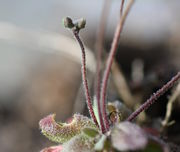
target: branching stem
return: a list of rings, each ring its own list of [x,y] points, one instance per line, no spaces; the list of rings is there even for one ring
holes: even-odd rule
[[[143,104],[134,112],[127,118],[127,121],[131,121],[137,117],[141,112],[149,108],[156,100],[168,90],[173,86],[174,86],[174,85],[180,78],[180,72],[178,72],[173,78],[160,89],[155,93]]]
[[[128,4],[126,9],[117,26],[116,29],[113,40],[109,56],[108,57],[106,66],[103,77],[102,84],[101,92],[100,97],[101,100],[100,100],[103,105],[102,110],[103,117],[105,122],[106,130],[107,132],[109,129],[109,124],[106,112],[106,105],[105,100],[106,96],[107,84],[110,72],[110,71],[113,61],[118,45],[118,40],[119,42],[120,35],[122,31],[125,20],[135,0],[130,0],[130,2]]]
[[[92,103],[89,91],[87,79],[86,72],[86,58],[85,49],[83,44],[79,36],[79,31],[75,30],[72,30],[75,37],[80,46],[82,53],[82,78],[85,91],[86,100],[89,112],[91,117],[96,125],[99,127],[98,123],[93,110]]]

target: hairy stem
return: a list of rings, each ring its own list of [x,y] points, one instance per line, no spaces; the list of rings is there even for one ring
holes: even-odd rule
[[[97,51],[96,55],[97,59],[96,66],[96,75],[94,87],[95,88],[95,92],[97,100],[98,109],[98,113],[100,121],[100,122],[102,133],[105,133],[105,128],[104,124],[101,110],[100,97],[100,91],[101,75],[101,60],[103,48],[103,44],[105,32],[107,17],[108,14],[110,9],[109,10],[110,6],[110,2],[109,0],[105,0],[104,3],[101,14],[100,25],[99,23],[97,38],[95,46],[95,50]]]
[[[84,46],[79,36],[79,31],[73,30],[73,33],[76,39],[80,46],[82,53],[82,78],[85,91],[86,100],[89,112],[91,117],[96,125],[99,127],[98,123],[93,110],[91,99],[89,91],[87,79],[86,72],[86,56]]]
[[[106,66],[103,77],[102,83],[101,94],[100,96],[101,100],[100,100],[103,105],[102,109],[104,121],[105,121],[106,131],[110,130],[109,129],[109,124],[106,112],[106,107],[105,100],[106,96],[107,84],[110,72],[110,71],[113,61],[117,48],[119,39],[120,37],[120,35],[122,31],[125,20],[135,0],[130,0],[130,2],[129,2],[127,7],[117,26],[116,29],[113,40],[109,56],[108,57]]]
[[[156,100],[168,90],[173,86],[174,86],[174,85],[180,78],[180,72],[178,72],[173,78],[160,89],[155,93],[153,93],[153,95],[143,104],[134,112],[127,118],[127,121],[131,121],[137,117],[141,112],[149,108]]]

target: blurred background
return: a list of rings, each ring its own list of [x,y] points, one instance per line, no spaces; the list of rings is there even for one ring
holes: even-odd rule
[[[97,32],[104,0],[78,0],[74,1],[70,0],[33,0],[29,1],[19,0],[0,0],[0,148],[2,152],[8,152],[17,151],[26,152],[39,151],[43,148],[54,144],[40,134],[38,123],[41,118],[51,113],[57,113],[57,120],[65,121],[68,118],[75,112],[84,113],[84,94],[81,88],[81,73],[80,69],[81,57],[80,50],[78,45],[69,31],[62,26],[62,18],[66,16],[70,16],[75,19],[83,17],[87,19],[87,25],[85,29],[80,32],[87,49],[87,61],[89,84],[93,93],[93,81],[95,73],[95,65],[96,61],[94,55]],[[170,1],[166,0],[137,0],[129,15],[123,31],[116,59],[126,78],[129,86],[132,92],[141,92],[143,102],[154,91],[171,78],[180,68],[180,0],[174,0]],[[106,26],[104,41],[104,46],[107,53],[110,48],[116,25],[119,19],[120,0],[112,0],[109,6],[110,10]],[[153,112],[152,116],[164,117],[167,98],[164,97],[165,102],[161,102],[156,105],[152,106]],[[109,100],[120,98],[115,88],[112,85],[113,91],[109,91]],[[179,103],[175,110],[173,118],[178,118],[178,109],[180,105]],[[173,141],[180,141],[180,138],[176,136]],[[138,75],[138,79],[132,75]],[[134,72],[139,70],[140,75],[136,72]],[[159,106],[161,109],[157,110]]]

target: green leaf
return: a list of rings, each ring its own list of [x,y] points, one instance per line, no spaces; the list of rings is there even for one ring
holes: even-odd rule
[[[87,117],[83,116],[84,115],[75,114],[73,117],[72,121],[69,123],[57,123],[54,118],[55,118],[55,114],[52,114],[42,119],[39,123],[40,128],[42,133],[48,138],[52,141],[59,143],[63,143],[68,141],[69,140],[73,137],[80,134],[84,128],[89,127],[93,128],[98,130],[96,125],[94,124],[92,120]]]
[[[104,133],[96,144],[95,143],[94,150],[98,151],[102,151],[104,149],[106,140],[107,140],[107,136],[105,136]]]
[[[93,104],[93,110],[96,117],[97,121],[99,125],[100,127],[101,125],[100,124],[100,120],[98,112],[98,108],[97,101],[96,97],[94,97]]]
[[[162,146],[159,144],[155,142],[152,141],[148,143],[148,145],[140,152],[163,152]]]
[[[98,131],[93,128],[84,128],[82,131],[83,133],[89,137],[93,138],[97,136],[99,133]]]

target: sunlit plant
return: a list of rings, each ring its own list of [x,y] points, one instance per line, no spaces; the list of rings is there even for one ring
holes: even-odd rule
[[[155,93],[143,104],[136,110],[132,113],[125,105],[119,102],[109,103],[106,102],[106,96],[107,84],[111,68],[117,48],[120,35],[122,31],[125,20],[135,0],[130,0],[125,10],[123,12],[123,7],[124,1],[122,1],[121,6],[121,11],[120,15],[121,17],[116,29],[110,51],[107,61],[100,89],[97,89],[96,98],[92,101],[89,91],[87,78],[86,67],[86,57],[84,45],[79,35],[80,31],[84,28],[86,24],[86,20],[82,18],[74,21],[69,17],[64,18],[63,21],[64,26],[70,30],[73,34],[79,45],[81,49],[82,57],[82,78],[88,111],[89,109],[90,118],[79,114],[74,114],[71,121],[66,123],[56,122],[55,119],[55,114],[51,114],[39,121],[39,125],[42,133],[50,140],[59,144],[59,145],[43,149],[42,152],[92,152],[99,151],[103,152],[134,151],[147,151],[153,147],[156,151],[169,151],[168,145],[167,145],[161,140],[157,138],[152,136],[147,133],[137,125],[130,122],[133,120],[143,111],[147,109],[163,94],[177,82],[180,78],[180,71],[171,80]],[[98,74],[100,69],[98,69],[97,72]],[[100,84],[96,85],[100,87]],[[123,111],[126,113],[125,115]],[[97,81],[99,83],[101,82]]]

